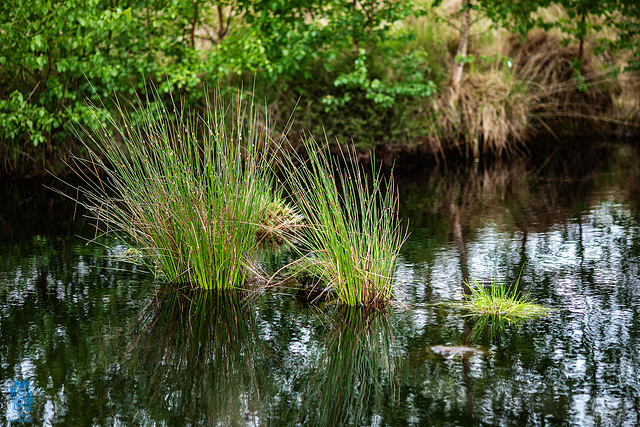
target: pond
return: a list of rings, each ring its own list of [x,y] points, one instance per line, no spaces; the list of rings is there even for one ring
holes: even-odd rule
[[[539,159],[478,162],[459,167],[431,166],[412,174],[398,172],[402,216],[412,232],[403,249],[396,275],[396,302],[384,310],[369,312],[309,302],[305,295],[283,288],[260,293],[196,293],[185,290],[158,290],[153,278],[132,264],[117,260],[126,247],[102,237],[88,245],[96,230],[78,206],[39,185],[0,184],[0,337],[1,425],[26,414],[37,425],[527,425],[640,425],[640,147],[625,143],[586,144]],[[554,310],[548,316],[514,325],[470,317],[448,304],[462,298],[464,280],[514,282],[520,276],[520,288],[541,304]],[[23,413],[16,406],[16,381],[27,381],[29,401],[21,401]]]

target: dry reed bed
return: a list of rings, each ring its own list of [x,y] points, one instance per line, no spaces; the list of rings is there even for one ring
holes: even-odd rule
[[[559,35],[541,30],[532,30],[524,40],[492,26],[488,20],[475,16],[469,51],[476,59],[466,66],[458,101],[452,104],[449,88],[448,69],[442,67],[441,62],[452,64],[458,42],[458,32],[453,30],[458,7],[456,2],[446,2],[432,14],[407,21],[404,31],[415,27],[419,40],[413,48],[434,51],[431,67],[434,80],[440,81],[438,94],[427,102],[421,113],[422,120],[431,131],[424,139],[429,151],[442,157],[452,149],[470,157],[489,155],[500,156],[524,150],[531,139],[542,132],[550,134],[560,141],[561,136],[591,133],[595,128],[605,131],[612,128],[632,131],[638,127],[638,83],[632,72],[619,73],[625,66],[625,60],[608,52],[596,55],[593,48],[595,37],[607,37],[607,34],[593,34],[591,39],[585,39],[582,57],[577,43],[567,45]],[[563,9],[553,8],[539,11],[550,19],[567,18]],[[447,51],[443,52],[441,46],[447,46]]]

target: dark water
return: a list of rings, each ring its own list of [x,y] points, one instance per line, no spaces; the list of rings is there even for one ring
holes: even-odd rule
[[[456,169],[432,168],[419,175],[399,177],[402,215],[410,220],[411,236],[404,248],[397,274],[399,302],[381,313],[313,305],[292,291],[280,290],[249,298],[241,292],[224,294],[161,290],[157,296],[152,278],[132,266],[113,259],[124,247],[102,239],[111,249],[82,240],[94,236],[94,228],[73,205],[40,187],[4,183],[0,189],[0,375],[4,394],[0,401],[0,424],[7,426],[16,415],[10,393],[15,380],[27,380],[34,400],[28,412],[35,425],[338,425],[640,425],[640,148],[626,144],[600,144],[555,154],[545,159],[474,164]],[[523,264],[521,284],[539,302],[556,310],[550,316],[518,325],[484,324],[440,303],[461,298],[463,280],[472,276],[482,280],[515,281]]]

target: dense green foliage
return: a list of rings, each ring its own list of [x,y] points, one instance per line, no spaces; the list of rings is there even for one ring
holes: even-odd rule
[[[530,29],[537,27],[547,30],[558,29],[566,36],[567,41],[574,40],[578,42],[580,46],[579,60],[582,60],[584,40],[590,32],[598,32],[604,29],[612,29],[617,33],[613,38],[597,38],[599,50],[606,49],[626,48],[634,51],[634,58],[629,64],[631,68],[640,68],[640,58],[638,54],[640,27],[640,4],[634,0],[528,0],[516,2],[506,2],[498,0],[485,0],[477,3],[475,7],[496,23],[503,24],[521,36],[525,36]],[[542,8],[547,8],[554,5],[559,6],[566,10],[567,16],[557,19],[538,13]]]
[[[164,102],[172,98],[193,108],[203,108],[203,87],[219,86],[224,94],[238,87],[255,87],[285,119],[294,114],[297,130],[305,129],[320,137],[325,128],[331,136],[363,146],[393,142],[407,143],[434,133],[424,115],[438,117],[438,109],[424,99],[444,89],[454,62],[470,63],[474,57],[453,59],[454,48],[442,34],[425,38],[425,34],[441,31],[430,12],[441,2],[354,0],[294,0],[218,1],[196,0],[110,0],[72,1],[9,0],[0,3],[0,154],[3,173],[51,166],[70,149],[73,153],[82,149],[66,126],[72,117],[84,123],[90,118],[86,98],[96,103],[117,94],[126,98],[154,83]],[[640,67],[640,7],[632,0],[589,0],[571,1],[529,0],[523,2],[483,1],[468,2],[475,18],[486,17],[524,38],[530,28],[556,29],[566,36],[566,43],[580,43],[580,52],[573,65],[579,71],[585,37],[596,39],[590,46],[601,52],[629,48],[628,69]],[[554,5],[564,8],[566,14],[556,19],[539,12]],[[445,21],[456,22],[456,11]],[[605,31],[615,32],[615,36],[603,37]]]
[[[334,74],[336,87],[342,86],[339,104],[343,106],[351,100],[350,91],[361,91],[376,104],[388,109],[399,97],[429,94],[432,88],[424,75],[414,72],[404,81],[395,82],[393,76],[372,76],[367,67],[357,63],[389,37],[389,25],[411,13],[407,2],[349,2],[342,0],[327,2],[307,1],[219,1],[150,0],[145,2],[121,0],[65,1],[14,0],[0,4],[0,112],[0,137],[3,141],[4,157],[16,162],[28,147],[45,145],[46,152],[59,154],[72,138],[65,126],[72,117],[85,122],[89,115],[85,100],[109,99],[115,93],[129,97],[145,88],[152,81],[160,94],[183,100],[192,106],[202,106],[203,86],[219,84],[225,90],[231,85],[241,86],[245,76],[250,82],[256,75],[263,85],[289,90],[297,98],[316,79],[318,72]],[[333,85],[329,84],[322,95],[331,95]],[[334,109],[334,105],[328,101],[326,110]],[[415,68],[419,63],[414,60],[408,67]]]

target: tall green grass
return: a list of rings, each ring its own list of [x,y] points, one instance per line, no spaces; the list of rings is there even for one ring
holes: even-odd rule
[[[407,234],[401,230],[397,210],[397,195],[392,180],[386,181],[378,170],[370,181],[352,152],[336,159],[311,139],[305,141],[306,155],[291,154],[285,150],[274,153],[266,126],[260,127],[256,110],[240,96],[229,108],[216,99],[208,105],[206,117],[195,116],[173,105],[168,109],[159,103],[138,101],[125,109],[118,104],[118,114],[101,116],[103,110],[94,107],[94,127],[77,129],[77,133],[87,138],[88,159],[75,158],[75,171],[84,178],[84,184],[77,187],[78,196],[96,221],[97,233],[112,234],[130,244],[136,262],[143,262],[168,282],[196,284],[205,289],[226,289],[241,285],[250,275],[259,273],[255,257],[259,244],[268,241],[293,245],[301,259],[294,263],[316,272],[329,289],[335,291],[340,301],[348,305],[375,305],[391,299],[396,258]],[[285,182],[295,207],[287,206],[282,196],[282,185],[273,175],[277,165],[290,177]]]
[[[241,285],[255,269],[254,254],[257,243],[256,235],[257,225],[263,218],[265,203],[272,200],[273,178],[272,174],[273,156],[269,154],[269,139],[265,126],[260,126],[256,109],[239,94],[231,105],[224,105],[219,99],[207,100],[206,117],[196,116],[174,104],[167,108],[159,103],[138,101],[126,108],[118,102],[118,113],[97,119],[104,113],[98,108],[92,109],[95,118],[93,127],[75,129],[87,143],[88,159],[75,158],[76,173],[84,177],[84,184],[77,187],[78,195],[96,221],[97,232],[115,235],[140,251],[147,265],[169,282],[188,282],[206,289],[226,289]]]
[[[312,138],[305,141],[306,157],[295,154],[284,161],[284,167],[290,175],[289,184],[293,201],[307,221],[294,238],[301,259],[298,263],[320,278],[328,290],[335,291],[339,301],[350,306],[361,305],[373,305],[389,301],[392,296],[394,274],[397,257],[407,233],[401,229],[398,217],[398,197],[392,179],[386,181],[379,171],[373,173],[372,182],[368,180],[363,169],[359,165],[353,152],[337,157],[332,157],[325,147],[319,147]]]

